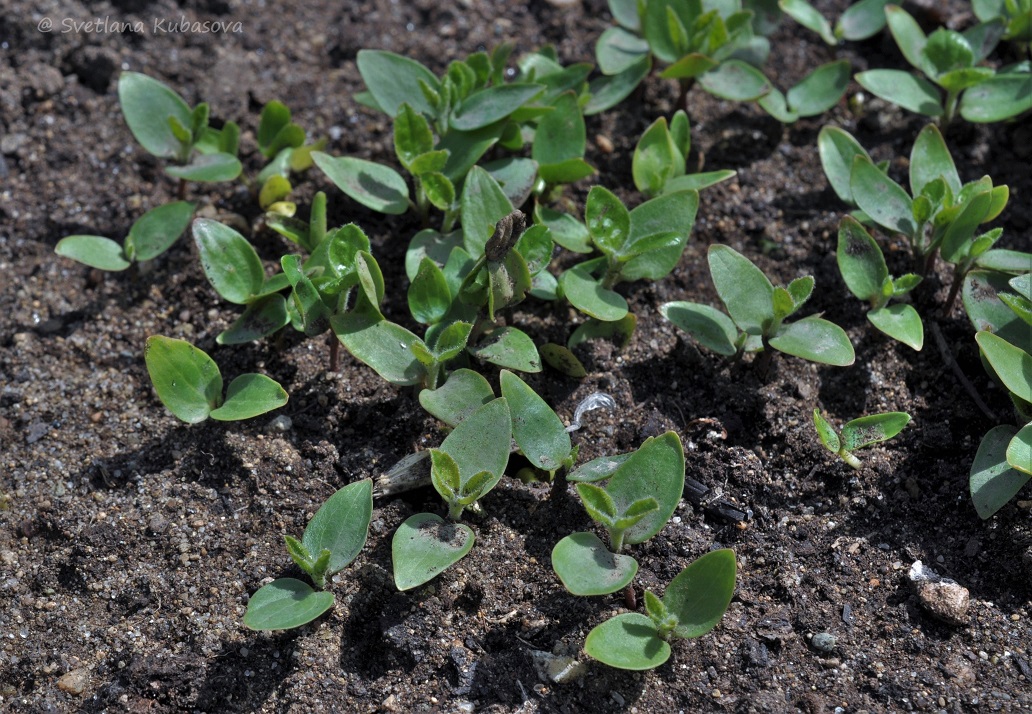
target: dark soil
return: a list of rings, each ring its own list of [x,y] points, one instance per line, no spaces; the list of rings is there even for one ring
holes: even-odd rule
[[[685,443],[688,474],[754,514],[745,524],[723,523],[684,503],[666,529],[633,553],[642,564],[635,588],[660,591],[685,564],[714,547],[732,547],[740,563],[737,593],[720,627],[700,640],[677,643],[671,661],[651,673],[620,672],[592,662],[578,682],[556,685],[535,670],[535,650],[577,656],[589,629],[625,607],[622,597],[579,599],[566,594],[548,564],[552,545],[570,532],[592,527],[575,497],[507,479],[485,499],[472,554],[424,588],[398,594],[391,576],[390,538],[408,514],[442,507],[430,488],[376,501],[368,547],[330,586],[338,601],[331,613],[300,630],[257,635],[240,624],[249,595],[274,576],[300,575],[284,553],[283,533],[298,535],[321,502],[345,483],[382,473],[401,457],[440,443],[442,432],[409,391],[393,388],[345,354],[339,374],[328,373],[321,340],[216,347],[214,337],[238,314],[212,291],[186,238],[142,273],[101,274],[53,255],[57,240],[75,232],[122,237],[142,211],[174,198],[176,186],[134,142],[121,117],[115,89],[120,69],[148,72],[175,87],[191,102],[210,101],[215,122],[241,119],[247,171],[262,165],[253,139],[258,109],[269,99],[283,99],[313,136],[331,136],[330,151],[392,161],[389,122],[352,101],[362,85],[354,63],[359,47],[383,48],[415,57],[437,71],[472,51],[512,40],[520,53],[552,42],[564,62],[592,61],[594,41],[610,21],[604,0],[562,8],[536,1],[258,3],[239,0],[113,0],[97,3],[9,0],[0,19],[2,123],[0,170],[0,708],[6,711],[217,712],[485,711],[558,712],[1017,710],[1032,707],[1031,507],[1027,489],[988,523],[978,519],[966,490],[969,466],[982,433],[1010,418],[1009,404],[982,372],[971,330],[959,307],[939,322],[944,349],[931,336],[920,354],[873,331],[838,276],[833,251],[841,204],[826,184],[816,151],[816,133],[825,121],[847,128],[902,181],[911,143],[925,121],[868,98],[860,118],[841,105],[824,117],[783,127],[752,105],[736,105],[691,92],[693,162],[738,171],[737,179],[705,191],[692,240],[676,273],[658,283],[623,286],[639,325],[626,351],[598,342],[580,354],[590,374],[578,382],[548,371],[527,378],[565,420],[587,394],[603,390],[617,399],[618,412],[593,411],[574,437],[583,459],[635,449],[645,438],[673,428]],[[716,300],[705,267],[706,245],[719,242],[741,250],[781,283],[807,273],[818,280],[812,307],[846,328],[857,349],[856,365],[842,370],[775,356],[771,377],[701,352],[658,315],[657,305],[671,299]],[[227,376],[258,369],[281,381],[290,394],[288,431],[270,430],[273,415],[238,424],[182,425],[164,410],[153,393],[142,359],[144,340],[154,333],[186,338],[212,353]],[[1032,249],[1032,123],[952,128],[947,136],[965,181],[987,174],[1011,188],[1003,246]],[[651,77],[639,96],[589,122],[589,159],[599,170],[597,181],[637,204],[629,169],[634,143],[654,117],[671,115],[677,87]],[[354,220],[369,233],[392,292],[386,308],[393,320],[406,321],[400,257],[416,226],[412,218],[384,218],[349,201],[313,170],[302,184],[303,204],[318,189],[329,190],[333,225]],[[861,68],[903,65],[890,39],[831,49],[801,28],[785,24],[774,36],[770,74],[784,88],[837,54]],[[823,451],[810,424],[816,406],[837,423],[878,410],[907,410],[914,421],[897,439],[862,453],[864,468],[855,472]],[[906,572],[919,559],[971,590],[968,625],[942,625],[921,608]],[[578,318],[567,306],[533,304],[515,314],[540,341],[564,341]],[[221,188],[192,196],[255,223],[258,207],[247,189]],[[180,19],[241,22],[239,34],[161,33],[153,23]],[[931,316],[949,288],[945,271],[918,289],[922,313]],[[143,33],[76,30],[70,25],[96,20],[144,23]],[[987,400],[996,422],[979,411],[945,359],[948,355]],[[289,248],[265,231],[253,239],[270,261]],[[938,21],[966,24],[965,3],[951,3]],[[567,190],[573,205],[581,205],[591,180]],[[811,645],[817,632],[838,638],[828,652]],[[890,269],[902,273],[904,250],[889,251]],[[829,15],[848,3],[818,2]]]

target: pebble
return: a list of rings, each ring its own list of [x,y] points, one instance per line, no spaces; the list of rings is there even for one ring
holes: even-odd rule
[[[81,668],[69,671],[58,680],[57,687],[64,691],[73,694],[79,695],[83,693],[88,683],[89,677],[87,669]]]
[[[955,625],[968,625],[968,610],[970,603],[969,591],[957,583],[950,581],[940,581],[938,582],[923,582],[918,585],[917,592],[921,604],[931,615],[948,624]]]
[[[827,632],[822,632],[814,635],[811,640],[811,644],[816,650],[827,653],[834,651],[837,641],[837,637]]]
[[[556,655],[550,652],[540,651],[533,651],[532,656],[536,671],[540,680],[545,683],[552,682],[558,684],[567,684],[581,679],[589,670],[586,663],[567,655]]]

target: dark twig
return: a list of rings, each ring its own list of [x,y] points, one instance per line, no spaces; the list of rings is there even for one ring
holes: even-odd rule
[[[938,348],[943,359],[953,372],[958,380],[981,411],[994,423],[998,424],[999,420],[982,399],[973,385],[968,379],[954,359],[937,323],[930,321],[930,327]]]

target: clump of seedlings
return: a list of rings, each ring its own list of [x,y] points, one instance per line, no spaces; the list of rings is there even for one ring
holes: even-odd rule
[[[632,158],[632,174],[635,186],[647,198],[683,190],[699,190],[734,177],[737,172],[730,170],[723,170],[690,174],[686,174],[686,164],[691,146],[690,124],[687,114],[682,110],[677,110],[668,125],[666,119],[662,116],[652,123],[638,141]]]
[[[327,579],[341,571],[355,559],[366,543],[372,511],[372,483],[369,478],[342,487],[320,507],[307,526],[300,540],[286,534],[285,540],[288,553],[297,566],[310,577],[318,590],[295,578],[279,578],[259,589],[249,600],[243,624],[253,630],[279,630],[296,628],[314,620],[334,605],[334,595],[326,591]]]
[[[855,469],[861,468],[862,463],[852,452],[890,439],[897,435],[911,420],[910,415],[902,412],[888,412],[871,415],[852,420],[843,425],[841,430],[836,430],[821,414],[817,408],[813,413],[813,423],[819,439],[826,449],[839,457],[847,464]]]

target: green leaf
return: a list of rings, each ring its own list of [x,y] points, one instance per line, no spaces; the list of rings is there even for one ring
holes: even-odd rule
[[[910,158],[910,181],[911,191],[914,196],[920,195],[926,186],[937,178],[943,178],[955,196],[961,191],[961,182],[951,155],[939,130],[934,124],[928,124],[919,134],[913,146]]]
[[[440,446],[440,450],[448,454],[457,463],[463,487],[476,474],[487,470],[493,477],[492,488],[503,474],[509,458],[512,426],[509,408],[505,399],[495,399],[480,407],[454,429]]]
[[[587,372],[580,360],[567,347],[554,343],[546,343],[539,348],[540,355],[547,365],[567,376],[577,379],[581,379],[587,376]]]
[[[1002,273],[976,270],[965,275],[962,296],[964,307],[970,321],[976,331],[989,330],[1010,343],[1023,347],[1027,351],[1032,350],[1032,338],[1024,322],[1004,303],[1000,300],[999,295],[1009,290],[1008,276]]]
[[[786,92],[787,105],[802,118],[821,114],[835,106],[844,95],[850,78],[851,66],[847,59],[823,64]]]
[[[665,118],[661,117],[648,127],[636,145],[632,161],[632,175],[636,188],[649,198],[660,194],[669,180],[685,173],[685,157],[676,145],[670,132]]]
[[[467,131],[483,128],[507,117],[543,91],[544,87],[538,84],[525,84],[517,83],[489,87],[475,92],[465,99],[452,114],[449,125],[455,129]]]
[[[396,116],[401,105],[408,102],[418,113],[433,117],[435,113],[420,87],[421,82],[434,91],[440,91],[440,84],[437,78],[423,65],[411,59],[387,51],[363,49],[358,52],[356,59],[357,67],[377,106],[391,117]]]
[[[641,279],[658,280],[666,276],[677,266],[694,224],[699,203],[699,196],[697,191],[682,191],[666,194],[642,203],[631,211],[630,243],[634,245],[643,238],[669,232],[677,233],[681,239],[667,247],[634,257],[624,265],[620,274],[621,281],[628,282]]]
[[[818,34],[828,44],[833,46],[838,44],[838,38],[833,31],[830,23],[806,0],[781,0],[778,4],[782,11],[786,13],[802,26]]]
[[[940,244],[940,251],[944,260],[950,263],[958,263],[968,258],[971,247],[971,242],[975,232],[986,216],[990,207],[992,198],[988,190],[975,195],[965,202],[958,215],[953,218],[946,230]]]
[[[353,561],[366,543],[372,510],[372,481],[367,478],[345,486],[334,493],[319,509],[308,524],[301,541],[311,554],[329,550],[331,555],[326,575],[330,576],[340,571]]]
[[[472,370],[461,368],[450,374],[444,385],[434,390],[424,390],[419,393],[419,401],[426,411],[446,424],[453,427],[466,419],[481,406],[493,400],[494,395],[490,385],[482,375]]]
[[[285,405],[288,400],[288,395],[279,383],[264,375],[258,374],[245,374],[237,377],[232,381],[227,389],[225,401],[217,408],[211,410],[210,417],[220,421],[231,421],[247,419],[266,413]]]
[[[428,340],[433,333],[432,347],[436,356],[442,363],[455,358],[466,348],[473,324],[469,322],[457,321],[446,326],[438,332],[427,331]]]
[[[1030,479],[1028,475],[1010,467],[1006,454],[1009,444],[1018,432],[1014,426],[1002,425],[992,428],[982,439],[971,468],[969,479],[969,487],[973,504],[979,516],[984,520],[989,518],[1006,505]]]
[[[930,77],[941,83],[944,75],[954,70],[972,67],[975,61],[974,51],[961,33],[944,28],[939,28],[928,37],[924,47],[921,51],[923,61],[917,66],[927,73]]]
[[[594,533],[578,532],[565,537],[556,544],[551,553],[552,567],[568,592],[577,596],[591,596],[608,594],[619,591],[631,583],[638,569],[638,564],[632,556],[611,553]]]
[[[829,183],[841,200],[853,206],[854,202],[850,186],[850,179],[854,157],[861,156],[870,159],[868,154],[852,135],[837,127],[827,125],[822,127],[818,135],[818,147],[822,165]]]
[[[743,331],[756,335],[762,334],[764,325],[773,318],[773,286],[763,273],[749,260],[729,247],[721,245],[711,245],[708,251],[708,259],[711,275],[718,294],[737,326]]]
[[[924,336],[923,324],[919,315],[912,305],[905,304],[894,304],[867,313],[867,318],[878,330],[918,351],[923,348]]]
[[[512,432],[517,445],[533,466],[551,472],[556,471],[569,456],[572,447],[569,435],[560,419],[548,404],[537,393],[515,374],[503,369],[500,374],[501,393],[508,403],[512,417]]]
[[[558,281],[566,298],[579,310],[590,316],[603,321],[614,321],[623,318],[628,312],[626,300],[619,294],[602,286],[599,280],[593,277],[590,273],[579,266],[575,266],[563,273]]]
[[[585,116],[595,115],[616,106],[630,95],[652,69],[651,55],[646,55],[621,73],[611,76],[601,75],[592,80],[589,84],[589,90],[590,98],[584,109]]]
[[[576,328],[571,334],[567,341],[567,347],[572,350],[584,342],[594,339],[616,339],[619,348],[624,349],[628,346],[637,324],[637,319],[632,313],[628,313],[624,318],[616,321],[606,322],[594,319],[589,319]]]
[[[334,596],[331,592],[315,591],[308,584],[294,578],[285,578],[276,580],[259,589],[249,600],[243,623],[248,628],[254,630],[282,630],[296,628],[311,622],[330,609],[334,603]]]
[[[157,207],[147,212],[133,224],[126,240],[126,252],[133,259],[139,261],[150,260],[165,252],[187,228],[193,215],[195,204],[184,201],[177,201]]]
[[[553,110],[541,118],[534,135],[531,157],[540,167],[539,171],[544,178],[546,167],[557,165],[572,159],[583,159],[586,147],[586,131],[584,119],[575,92],[569,91],[559,96],[552,105]]]
[[[576,483],[576,490],[588,515],[596,522],[608,528],[613,525],[617,516],[617,508],[612,498],[604,489],[589,482]]]
[[[607,75],[617,75],[634,66],[649,54],[649,45],[645,39],[623,28],[617,27],[610,27],[605,30],[596,42],[595,55],[600,71]]]
[[[479,166],[475,166],[470,170],[462,190],[461,207],[463,243],[467,251],[473,256],[478,258],[484,254],[484,248],[498,221],[513,212],[513,206],[501,188],[488,172]]]
[[[606,490],[616,504],[618,512],[625,513],[632,504],[645,498],[655,498],[660,507],[626,530],[624,537],[625,543],[632,544],[642,543],[656,535],[667,523],[679,503],[684,489],[685,469],[684,455],[680,440],[676,433],[669,431],[658,437],[650,437],[624,463],[619,466],[607,485]]]
[[[901,70],[885,69],[876,69],[857,73],[854,78],[862,87],[880,98],[913,112],[933,117],[941,117],[944,112],[940,93],[932,83],[922,78]]]
[[[486,163],[483,166],[497,182],[513,206],[522,206],[529,197],[538,178],[536,162],[530,159],[514,157],[510,157]]]
[[[410,350],[410,345],[420,338],[401,326],[386,320],[376,311],[368,308],[356,309],[342,315],[338,314],[331,318],[331,327],[345,348],[358,360],[369,366],[388,382],[397,386],[417,385],[423,374],[423,369]]]
[[[453,458],[445,452],[438,449],[431,449],[431,470],[432,484],[440,496],[449,504],[456,501],[462,489],[462,481],[457,464]]]
[[[172,166],[166,167],[165,172],[172,177],[189,181],[206,182],[219,182],[235,180],[242,173],[242,164],[235,156],[224,153],[216,153],[214,154],[198,155],[188,164],[181,166]]]
[[[665,303],[660,306],[661,314],[679,328],[688,333],[706,348],[721,355],[732,356],[737,352],[736,344],[739,332],[734,322],[724,313],[712,307],[697,303],[678,301]]]
[[[854,158],[850,184],[852,195],[858,207],[879,225],[909,237],[913,236],[916,229],[913,217],[913,204],[911,199],[903,188],[877,168],[868,158],[859,156]]]
[[[407,102],[400,105],[393,124],[395,152],[403,166],[411,171],[413,163],[416,159],[434,150],[432,131],[426,118],[417,112]]]
[[[660,77],[666,79],[693,80],[718,66],[719,62],[708,56],[697,52],[691,52],[670,65],[660,73]]]
[[[411,282],[417,274],[423,258],[428,257],[440,266],[446,264],[454,248],[462,245],[461,232],[455,231],[444,235],[434,229],[423,229],[413,236],[405,255],[405,267],[406,275]]]
[[[837,366],[849,366],[855,361],[855,353],[848,337],[842,328],[819,317],[808,317],[782,327],[774,337],[769,340],[770,345],[779,351],[815,362]]]
[[[673,632],[680,638],[694,638],[704,635],[716,626],[726,611],[734,592],[737,570],[734,552],[730,548],[711,551],[697,559],[678,574],[667,588],[663,598],[664,605],[679,621]]]
[[[660,638],[655,625],[648,616],[638,613],[626,613],[612,618],[594,628],[587,636],[584,647],[586,653],[593,658],[609,666],[621,669],[638,671],[654,669],[668,660],[671,652],[669,644]]]
[[[315,152],[311,155],[315,163],[340,190],[361,204],[377,212],[396,215],[405,213],[409,207],[409,194],[408,187],[403,177],[391,168],[374,162],[354,157],[334,157],[321,152]]]
[[[185,341],[161,336],[152,336],[147,339],[145,350],[145,360],[150,377],[159,398],[166,408],[178,418],[188,423],[197,423],[205,420],[215,408],[221,404],[223,382],[218,366],[206,353]]]
[[[1000,71],[992,78],[966,90],[961,96],[960,107],[960,114],[966,121],[979,123],[998,122],[1017,116],[1032,109],[1032,64],[1026,61]]]
[[[214,288],[227,301],[237,304],[245,304],[262,289],[265,275],[260,258],[247,240],[235,230],[214,220],[199,217],[193,222],[192,233],[199,252],[203,270]]]
[[[512,327],[496,327],[487,330],[475,346],[467,348],[469,353],[478,359],[502,367],[527,372],[541,372],[540,358],[531,338],[521,331]]]
[[[585,223],[595,245],[606,255],[615,256],[622,252],[623,248],[628,242],[630,231],[630,214],[618,197],[603,186],[594,186],[589,192],[585,209]]]
[[[119,79],[118,92],[122,113],[133,135],[146,151],[161,158],[175,158],[181,153],[182,145],[170,128],[168,118],[172,117],[183,126],[191,125],[191,110],[182,97],[160,81],[137,72],[122,72]]]
[[[121,245],[109,238],[93,235],[73,235],[61,239],[55,247],[55,253],[60,256],[65,257],[94,268],[107,271],[121,271],[127,269],[132,263],[126,256]]]
[[[246,309],[233,324],[217,336],[216,340],[219,345],[234,344],[243,344],[272,334],[289,323],[285,301],[282,295],[275,293],[257,299],[249,304]]]
[[[412,280],[408,292],[408,305],[414,319],[423,324],[434,324],[440,321],[446,314],[451,303],[451,294],[445,276],[439,267],[428,257],[423,257],[416,275]]]
[[[897,435],[910,422],[911,418],[908,414],[901,412],[886,412],[859,418],[846,423],[842,428],[841,432],[842,448],[849,452],[877,443],[885,441]]]
[[[820,413],[819,409],[815,408],[813,412],[813,422],[820,441],[832,454],[838,454],[841,447],[841,443],[839,437],[834,428]]]
[[[279,151],[268,151],[279,132],[290,123],[291,113],[288,107],[279,101],[274,100],[265,104],[262,109],[256,138],[260,149],[267,158],[275,155]]]
[[[884,28],[886,21],[884,9],[890,0],[860,0],[845,10],[836,24],[835,33],[843,39],[850,41],[857,41],[867,39],[874,36]]]
[[[1006,388],[1015,396],[1027,402],[1032,402],[1032,355],[1017,347],[998,335],[985,331],[981,331],[976,334],[976,340],[986,358]]]
[[[882,286],[889,275],[883,254],[879,246],[861,224],[850,216],[845,216],[840,223],[836,256],[840,272],[848,288],[853,295],[862,300],[871,300],[880,295]]]
[[[467,525],[448,523],[435,514],[421,513],[410,517],[398,528],[392,540],[392,556],[395,586],[401,591],[412,589],[429,581],[467,555],[472,548],[475,538],[472,530]]]
[[[772,87],[768,80],[759,70],[743,61],[736,59],[730,59],[723,62],[717,67],[701,75],[698,79],[699,85],[709,93],[723,99],[742,102],[755,101],[771,91]]]
[[[461,184],[469,171],[490,147],[497,143],[505,126],[504,121],[493,125],[469,132],[465,132],[452,129],[438,142],[438,149],[449,151],[448,161],[443,172],[456,185]]]
[[[292,560],[301,568],[310,574],[315,561],[312,555],[305,547],[301,541],[289,535],[285,535],[285,545]]]
[[[1032,424],[1026,424],[1010,441],[1006,451],[1007,462],[1013,469],[1032,476]]]
[[[573,252],[584,254],[592,252],[590,241],[590,233],[584,224],[571,215],[537,204],[534,209],[534,219],[536,224],[543,225],[547,227],[553,240],[562,247]]]
[[[1015,274],[1032,271],[1032,254],[1024,252],[1004,249],[993,249],[980,256],[977,261],[977,266],[993,271]]]
[[[571,482],[595,483],[610,478],[617,469],[632,456],[634,452],[612,456],[602,456],[582,465],[567,475],[567,480]]]
[[[904,56],[910,64],[916,68],[923,69],[923,52],[927,39],[925,35],[914,18],[899,6],[895,5],[888,5],[885,10],[886,19],[891,33]]]

